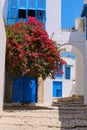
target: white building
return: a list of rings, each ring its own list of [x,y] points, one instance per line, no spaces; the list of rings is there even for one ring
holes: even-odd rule
[[[19,21],[21,17],[26,21],[27,17],[30,16],[34,16],[39,20],[41,20],[41,16],[43,19],[44,24],[45,22],[45,26],[50,38],[51,38],[56,41],[60,44],[62,42],[58,42],[57,39],[58,35],[60,35],[61,31],[61,0],[54,0],[56,1],[50,0],[42,0],[42,1],[37,0],[30,2],[32,1],[25,1],[25,0],[21,2],[21,0],[14,1],[10,0],[8,0],[8,13],[7,20],[9,24],[12,24],[16,22],[14,21]],[[48,99],[48,103],[50,102],[51,104],[52,100],[51,99],[56,96],[57,97],[67,97],[72,95],[73,93],[74,95],[74,91],[72,90],[74,85],[73,84],[73,80],[75,81],[75,77],[74,79],[72,79],[72,76],[73,70],[75,74],[75,69],[74,65],[76,60],[70,59],[70,57],[65,59],[67,59],[67,65],[63,66],[65,65],[61,66],[63,67],[64,74],[60,74],[56,75],[58,77],[53,80],[47,79],[44,84],[44,102],[47,102]],[[39,16],[41,15],[35,15],[37,14],[37,12],[41,14],[43,15]],[[49,84],[51,84],[50,88],[48,85],[48,80],[49,80]],[[43,3],[43,7],[41,3],[41,1]],[[49,96],[48,98],[48,94],[49,92]],[[30,12],[32,11],[33,13]],[[43,10],[43,14],[42,12]],[[69,46],[68,48],[70,48]],[[39,12],[38,11],[39,9]],[[66,50],[66,47],[65,48]]]
[[[44,103],[52,103],[53,99],[61,97],[66,97],[71,96],[76,93],[75,82],[75,59],[72,59],[70,55],[70,53],[68,57],[61,57],[68,63],[65,65],[63,65],[63,70],[64,74],[56,75],[54,80],[53,78],[53,80],[49,78],[46,79],[44,83]],[[50,0],[50,6],[48,2],[47,7],[48,7],[47,10],[47,28],[46,28],[49,34],[50,37],[52,34],[53,33],[52,39],[56,41],[59,45],[60,43],[60,49],[64,52],[70,52],[71,54],[72,50],[72,47],[67,45],[68,46],[61,46],[62,42],[63,39],[66,43],[65,38],[67,38],[65,34],[71,32],[62,32],[61,27],[61,0],[56,0],[54,1]],[[62,33],[64,33],[64,37],[62,37]],[[52,9],[53,7],[53,11]],[[48,22],[49,20],[49,24]]]
[[[63,59],[68,63],[64,65],[62,65],[64,74],[55,74],[55,79],[53,79],[47,78],[44,83],[44,103],[49,104],[50,102],[51,104],[53,100],[61,97],[67,97],[71,96],[76,93],[75,82],[75,59],[70,58],[72,57],[65,57],[67,56],[63,57]]]
[[[67,52],[69,52],[75,54],[76,58],[76,61],[71,59],[70,57],[64,57],[67,63],[67,65],[63,66],[63,70],[64,69],[68,67],[71,67],[71,71],[70,75],[71,75],[70,79],[66,79],[65,76],[66,73],[65,72],[62,78],[62,79],[57,78],[53,80],[47,78],[44,83],[44,103],[49,103],[51,104],[54,96],[52,96],[59,93],[59,90],[57,91],[59,85],[61,89],[61,83],[62,85],[62,96],[65,97],[70,96],[74,93],[76,93],[78,95],[84,95],[84,103],[87,104],[87,78],[86,80],[87,74],[87,43],[86,35],[87,31],[86,26],[82,26],[87,24],[86,20],[87,8],[87,0],[84,0],[84,7],[82,13],[82,18],[83,16],[85,20],[83,20],[83,18],[78,19],[76,23],[75,30],[75,31],[70,30],[65,32],[61,30],[61,0],[46,0],[46,30],[47,30],[50,37],[58,43],[58,46],[60,43],[60,48],[63,49],[65,48]],[[4,10],[7,9],[6,3],[2,10],[5,11],[3,14],[5,18],[7,17],[6,10]],[[3,91],[1,91],[0,95],[1,97],[1,101],[0,105],[2,110],[2,107]],[[0,78],[2,77],[3,69],[1,69]],[[53,89],[54,86],[58,86],[54,90],[56,90],[56,92],[53,92]],[[4,90],[3,89],[3,84],[1,86],[1,90]],[[2,0],[2,6],[5,0]],[[0,17],[0,21],[2,19],[1,15]],[[68,50],[69,46],[71,46],[70,49],[69,48]],[[5,55],[5,50],[3,52]],[[3,47],[5,48],[5,44]],[[3,34],[4,34],[4,30],[3,33],[1,32]],[[2,42],[5,43],[5,41]],[[5,62],[1,61],[2,62],[4,63]],[[2,37],[4,37],[3,35]],[[1,54],[1,50],[0,52]]]

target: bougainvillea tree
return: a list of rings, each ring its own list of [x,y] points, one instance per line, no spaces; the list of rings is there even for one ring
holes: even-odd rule
[[[41,74],[44,80],[47,76],[48,76],[52,77],[54,72],[58,66],[58,64],[60,61],[60,57],[58,49],[56,45],[48,36],[47,32],[43,28],[43,24],[37,20],[33,17],[29,17],[27,22],[20,21],[12,25],[6,25],[7,42],[6,59],[6,70],[12,77],[16,76],[20,77],[26,75],[24,74],[28,74],[29,76],[38,78]]]

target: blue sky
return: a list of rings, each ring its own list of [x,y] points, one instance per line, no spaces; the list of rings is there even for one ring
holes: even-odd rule
[[[68,29],[74,26],[75,24],[75,18],[80,17],[83,6],[84,0],[62,0],[62,11],[61,9],[62,13],[62,26],[61,24],[62,28],[63,29]]]

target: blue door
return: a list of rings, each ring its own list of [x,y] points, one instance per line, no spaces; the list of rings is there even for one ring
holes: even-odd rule
[[[53,81],[53,97],[62,97],[62,82],[57,81]]]
[[[21,102],[28,103],[36,103],[37,91],[37,82],[35,78],[31,78],[27,76],[24,76],[24,77],[20,79],[16,78],[13,80],[12,93],[12,102],[16,102],[21,103]]]
[[[18,103],[22,102],[23,98],[23,79],[21,78],[22,79],[14,78],[12,86],[12,102],[17,102]]]
[[[23,89],[24,87],[23,93],[24,91],[23,101],[29,103],[27,102],[34,103],[36,102],[36,95],[37,97],[36,92],[37,94],[36,89],[36,83],[37,85],[36,80],[35,78],[29,78],[27,75],[25,78],[24,76],[24,80]]]

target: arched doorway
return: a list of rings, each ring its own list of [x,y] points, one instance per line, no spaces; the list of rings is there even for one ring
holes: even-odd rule
[[[65,52],[72,53],[76,56],[76,60],[75,58],[76,62],[76,65],[75,78],[76,94],[77,95],[84,95],[84,60],[83,55],[79,47],[73,44],[68,43],[64,43],[66,44],[63,44],[59,46],[60,50],[65,50]]]

